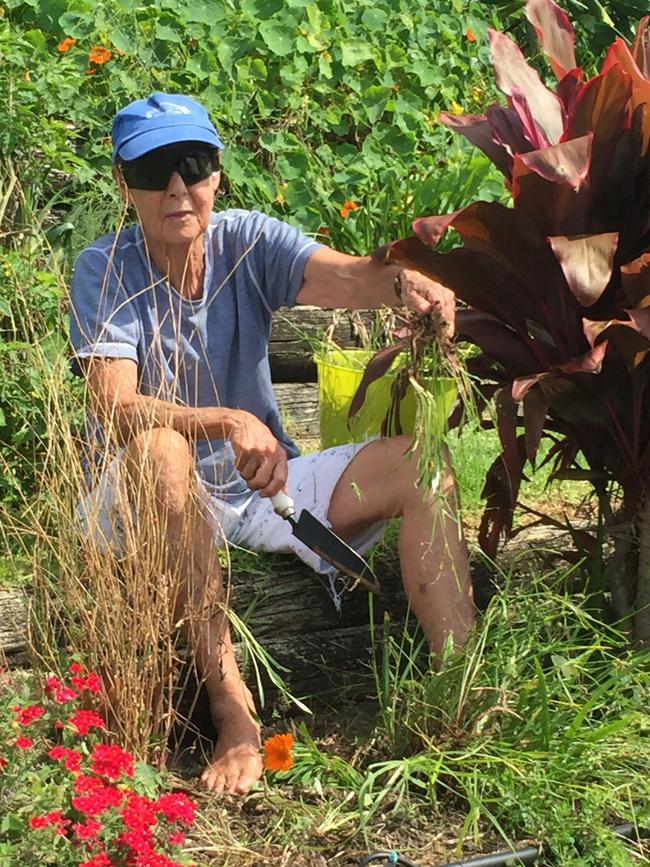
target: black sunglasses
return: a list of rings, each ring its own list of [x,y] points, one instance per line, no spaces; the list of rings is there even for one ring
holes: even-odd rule
[[[214,172],[219,170],[219,150],[198,143],[186,142],[164,147],[151,151],[136,159],[128,161],[118,158],[118,166],[126,183],[129,188],[153,191],[161,191],[166,189],[173,173],[178,172],[186,186],[191,186],[206,179]]]

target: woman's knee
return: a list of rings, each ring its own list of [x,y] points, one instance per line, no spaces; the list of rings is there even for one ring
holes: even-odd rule
[[[192,488],[193,472],[193,454],[189,443],[180,433],[168,428],[154,428],[137,434],[126,447],[125,460],[131,484],[145,498],[155,497],[157,503],[171,513],[179,513],[184,511]]]

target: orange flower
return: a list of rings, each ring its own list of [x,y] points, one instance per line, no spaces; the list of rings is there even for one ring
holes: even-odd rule
[[[89,67],[85,70],[85,74],[87,75],[91,75],[93,74],[97,71],[96,67]]]
[[[324,226],[320,226],[317,231],[317,235],[325,236],[329,236],[330,234],[330,230],[328,227]]]
[[[340,214],[343,219],[347,218],[350,212],[355,210],[360,207],[358,204],[351,200],[346,200],[343,204],[340,210]]]
[[[293,737],[291,733],[286,733],[273,736],[267,739],[263,744],[264,764],[265,768],[270,771],[288,771],[293,765],[292,749],[293,747]]]
[[[112,56],[112,52],[108,49],[102,46],[94,46],[91,50],[89,56],[89,62],[99,65],[106,63]]]
[[[57,50],[62,53],[69,51],[76,42],[75,38],[70,37],[66,37],[59,42],[57,46]]]
[[[468,41],[472,42],[476,42],[477,38],[472,29],[468,28],[465,32],[465,36]]]

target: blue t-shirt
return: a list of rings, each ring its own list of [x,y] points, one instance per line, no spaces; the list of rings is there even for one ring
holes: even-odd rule
[[[130,226],[117,234],[104,236],[85,249],[76,261],[71,288],[70,330],[75,359],[98,357],[131,359],[137,363],[140,393],[185,406],[222,406],[250,411],[269,427],[291,458],[299,454],[296,446],[284,430],[271,381],[268,352],[272,312],[283,306],[294,306],[308,258],[321,246],[290,225],[260,213],[233,209],[212,215],[205,242],[205,278],[202,298],[183,298],[162,276],[148,255],[140,226]],[[235,468],[235,454],[230,444],[221,440],[199,440],[196,445],[196,468],[209,491],[235,505],[251,493]],[[89,436],[96,446],[103,441],[96,419],[89,419]]]

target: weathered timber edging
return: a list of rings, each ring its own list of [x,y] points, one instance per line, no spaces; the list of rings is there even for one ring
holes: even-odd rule
[[[316,382],[316,366],[312,359],[314,343],[321,340],[326,331],[330,331],[332,340],[341,347],[352,347],[361,345],[358,335],[359,327],[371,328],[375,315],[375,311],[340,311],[324,310],[314,307],[303,306],[290,309],[283,309],[273,314],[272,323],[272,333],[269,348],[269,358],[273,383],[293,383]]]
[[[274,660],[287,671],[281,675],[295,694],[312,695],[355,679],[370,660],[372,643],[369,626],[367,592],[361,588],[343,593],[341,615],[336,612],[326,581],[291,555],[265,555],[265,572],[239,572],[231,577],[228,589],[228,602]],[[27,647],[27,613],[29,598],[26,591],[0,592],[0,648],[10,660],[22,665]],[[406,605],[399,581],[392,566],[383,573],[383,593],[374,599],[375,620],[381,626],[386,611],[396,624],[403,623]]]

